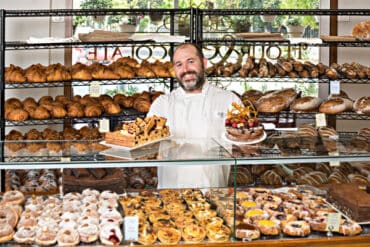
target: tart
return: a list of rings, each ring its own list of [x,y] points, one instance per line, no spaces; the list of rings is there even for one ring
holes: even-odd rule
[[[138,242],[141,244],[146,245],[150,245],[154,244],[157,239],[157,236],[155,232],[151,226],[147,224],[143,225],[145,226],[140,227],[139,232]]]
[[[178,244],[181,238],[181,232],[178,230],[174,228],[162,228],[158,231],[157,235],[160,242],[164,244],[168,244],[173,245]]]
[[[213,224],[208,224],[206,228],[207,232],[207,236],[211,242],[225,242],[229,240],[231,234],[231,230],[227,227],[225,225]]]
[[[202,227],[196,224],[190,224],[186,226],[185,226],[182,231],[182,237],[186,243],[197,243],[202,242],[206,235],[206,230]]]

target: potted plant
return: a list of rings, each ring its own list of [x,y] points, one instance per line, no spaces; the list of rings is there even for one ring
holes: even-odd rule
[[[251,20],[250,16],[233,16],[231,19],[232,26],[235,32],[249,32],[251,27]]]
[[[306,27],[310,27],[312,29],[318,28],[318,24],[316,18],[313,16],[287,16],[283,19],[283,23],[286,27],[288,32],[291,37],[298,37],[302,36],[303,32]],[[293,0],[281,0],[279,6],[282,9],[314,9],[318,7],[320,2],[320,0],[303,0],[299,1]]]
[[[278,0],[263,0],[262,4],[264,9],[277,9],[279,8],[279,4]],[[262,21],[270,23],[274,21],[276,17],[275,15],[261,15],[261,17]]]
[[[120,31],[123,32],[131,33],[136,31],[136,27],[140,20],[139,16],[129,15],[122,18],[120,24],[119,22]]]
[[[80,5],[81,9],[108,9],[113,7],[113,0],[83,0]],[[105,16],[104,15],[102,16],[93,16],[93,20],[97,22],[101,22],[105,20]]]

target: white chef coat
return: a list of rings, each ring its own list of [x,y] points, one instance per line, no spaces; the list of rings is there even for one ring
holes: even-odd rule
[[[242,104],[239,98],[233,93],[222,89],[205,82],[201,93],[197,94],[186,93],[181,87],[166,95],[162,95],[154,101],[147,116],[161,116],[167,118],[167,123],[170,129],[171,135],[177,138],[191,139],[219,137],[224,133],[224,121],[226,117],[227,109],[231,108],[232,101]],[[162,166],[158,167],[158,188],[196,188],[217,187],[226,186],[228,177],[229,170],[228,166],[211,165],[187,166]]]

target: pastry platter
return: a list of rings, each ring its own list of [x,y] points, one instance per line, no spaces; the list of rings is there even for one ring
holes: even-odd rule
[[[168,136],[163,138],[156,139],[152,141],[146,142],[142,144],[131,147],[124,146],[111,144],[107,143],[105,141],[99,142],[102,144],[108,146],[112,148],[118,149],[126,151],[132,151],[149,145],[157,143],[162,141],[167,140],[173,137],[173,135]]]
[[[247,145],[256,144],[261,142],[265,140],[267,136],[266,132],[264,130],[263,133],[260,138],[249,141],[248,141],[243,142],[233,141],[227,138],[226,133],[225,131],[222,135],[222,139],[227,142],[232,144],[239,145]]]

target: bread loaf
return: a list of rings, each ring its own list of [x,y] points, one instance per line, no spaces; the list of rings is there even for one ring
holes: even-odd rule
[[[370,97],[366,96],[362,97],[361,97],[354,102],[353,107],[354,111],[360,114],[370,114]]]
[[[316,111],[319,107],[322,101],[321,99],[317,97],[307,96],[305,97],[299,98],[294,100],[290,106],[290,109],[295,112],[307,112]]]
[[[267,171],[263,173],[260,177],[262,183],[266,185],[281,185],[283,184],[283,180],[281,176],[273,170],[267,170]]]

